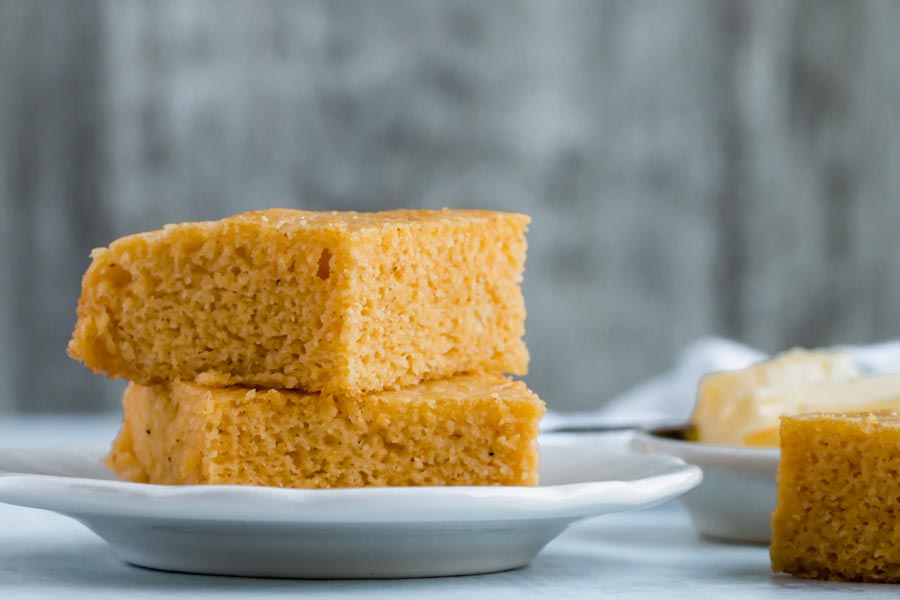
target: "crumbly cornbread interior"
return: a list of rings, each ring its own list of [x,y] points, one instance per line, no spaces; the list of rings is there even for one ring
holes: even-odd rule
[[[158,231],[125,237],[95,252],[83,280],[77,323],[68,352],[97,372],[145,384],[177,380],[195,381],[210,386],[240,385],[349,394],[401,387],[465,372],[526,373],[529,356],[523,341],[525,309],[520,287],[525,261],[527,215],[474,210],[402,210],[377,213],[326,213],[273,209],[216,221],[173,225]]]
[[[476,485],[536,485],[538,481],[538,423],[545,410],[543,402],[522,383],[496,375],[465,375],[425,383],[398,391],[376,392],[357,397],[237,388],[212,388],[178,381],[150,386],[131,384],[123,395],[124,417],[122,429],[106,462],[122,479],[162,484],[242,484],[305,488],[331,488],[369,486]]]
[[[778,473],[778,503],[772,519],[773,535],[770,550],[773,571],[789,573],[799,577],[845,581],[900,582],[900,514],[896,511],[900,500],[900,416],[891,410],[879,413],[831,414],[814,413],[783,417],[781,428],[781,456]]]

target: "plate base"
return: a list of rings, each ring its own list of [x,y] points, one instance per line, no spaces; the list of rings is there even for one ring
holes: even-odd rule
[[[328,579],[365,579],[429,577],[480,574],[516,569],[527,565],[544,546],[567,527],[569,521],[476,523],[459,526],[453,524],[377,525],[324,524],[313,527],[285,527],[281,525],[242,524],[219,522],[192,522],[94,519],[75,516],[109,543],[120,557],[135,565],[160,570],[206,574],[285,578]]]

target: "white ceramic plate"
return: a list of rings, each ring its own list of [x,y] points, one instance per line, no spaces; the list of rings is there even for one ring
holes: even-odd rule
[[[521,567],[530,562],[543,547],[573,523],[598,515],[659,504],[683,493],[701,482],[700,470],[674,457],[628,455],[620,442],[596,436],[553,435],[542,438],[541,487],[439,487],[306,490],[237,486],[163,486],[118,482],[99,462],[106,448],[50,450],[0,450],[0,502],[50,510],[75,518],[107,541],[124,560],[144,567],[187,572],[253,576],[319,578],[388,578],[484,573]]]
[[[664,435],[648,432],[637,432],[632,443],[632,449],[651,455],[671,455],[701,467],[704,475],[702,484],[681,499],[690,513],[696,530],[705,535],[735,541],[759,543],[769,543],[771,535],[771,515],[775,507],[777,490],[776,477],[780,453],[780,449],[707,444],[677,439],[677,431]]]

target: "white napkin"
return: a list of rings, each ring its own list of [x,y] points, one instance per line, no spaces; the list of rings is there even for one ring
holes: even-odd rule
[[[697,385],[702,376],[713,371],[739,369],[765,358],[766,354],[737,342],[720,338],[703,338],[691,344],[681,353],[675,367],[670,371],[656,376],[634,387],[596,410],[576,413],[561,413],[549,411],[542,423],[542,429],[548,431],[568,427],[613,427],[629,425],[652,426],[687,422],[694,405]],[[900,371],[900,340],[865,346],[840,346],[836,348],[848,352],[864,371],[873,373],[880,372]]]

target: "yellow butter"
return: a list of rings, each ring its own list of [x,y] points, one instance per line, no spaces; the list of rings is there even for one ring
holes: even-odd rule
[[[817,410],[864,410],[890,403],[900,397],[900,375],[863,378],[854,362],[845,353],[795,349],[741,370],[715,373],[706,376],[699,385],[696,408],[692,417],[697,441],[721,444],[766,446],[777,446],[780,416]]]

